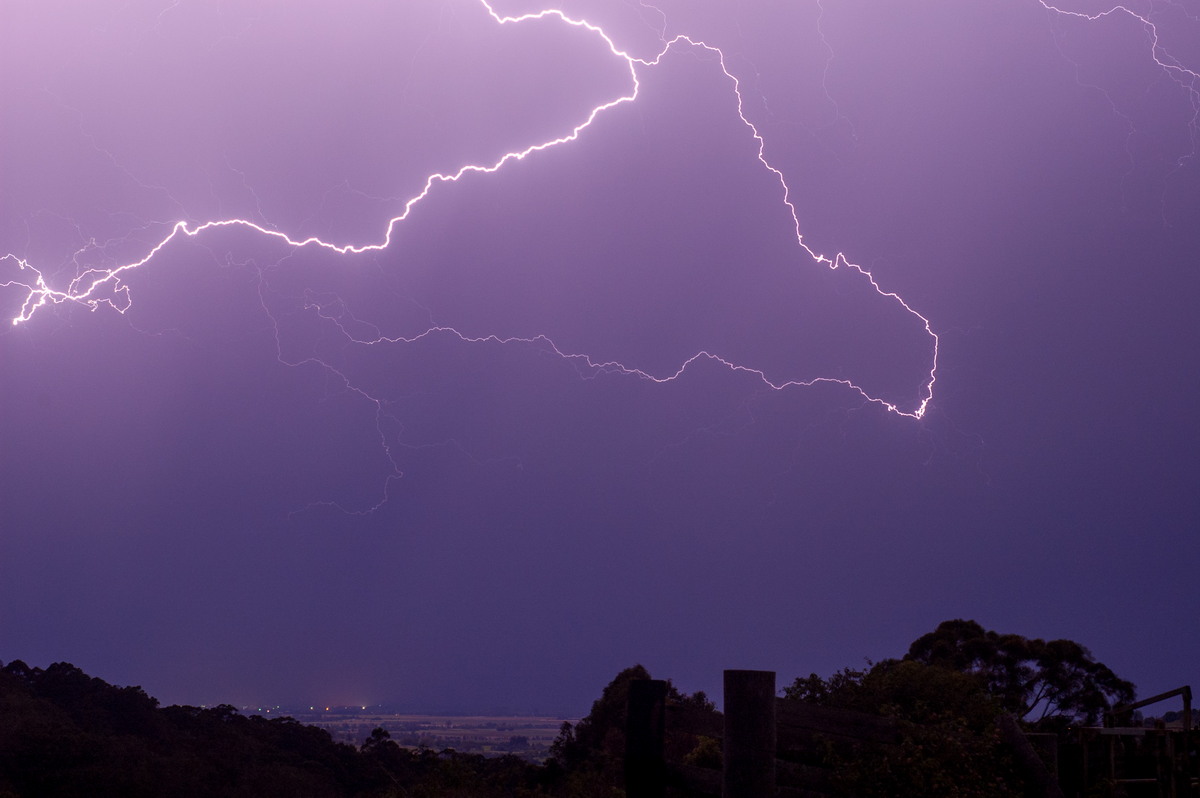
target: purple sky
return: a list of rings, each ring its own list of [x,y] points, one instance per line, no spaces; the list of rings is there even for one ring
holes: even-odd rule
[[[183,235],[80,301],[63,301],[76,276],[140,262],[181,223],[231,220],[340,246],[378,244],[428,179],[568,135],[594,108],[633,92],[629,63],[594,33],[554,18],[500,25],[478,0],[349,3],[21,0],[0,6],[0,196],[0,374],[0,660],[70,661],[99,676],[180,703],[399,702],[414,709],[583,712],[617,670],[637,662],[684,688],[718,694],[723,667],[769,668],[790,679],[896,655],[944,618],[970,617],[997,631],[1076,639],[1148,694],[1196,681],[1200,603],[1200,428],[1197,423],[1200,263],[1200,8],[1186,0],[1140,0],[1095,20],[1049,10],[1038,1],[570,2],[563,11],[601,26],[628,57],[650,62],[680,33],[720,49],[743,103],[713,50],[678,42],[653,66],[637,64],[638,97],[601,112],[577,139],[432,188],[393,229],[390,247],[354,254],[296,246],[243,224]],[[791,191],[802,247],[778,176],[764,167],[750,123]],[[1095,15],[1112,6],[1077,0],[1062,10]],[[535,2],[495,2],[501,14],[535,11]],[[871,272],[816,263],[804,248]],[[936,339],[937,379],[923,416]]]

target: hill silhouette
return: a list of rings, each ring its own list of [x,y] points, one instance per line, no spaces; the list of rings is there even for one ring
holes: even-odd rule
[[[160,706],[139,687],[118,687],[88,675],[70,663],[57,663],[40,670],[17,660],[0,669],[0,798],[144,797],[167,796],[296,797],[300,798],[469,795],[484,798],[547,794],[539,782],[545,770],[511,755],[492,759],[450,751],[401,749],[380,728],[361,750],[332,740],[327,731],[284,717],[243,716],[233,707]]]

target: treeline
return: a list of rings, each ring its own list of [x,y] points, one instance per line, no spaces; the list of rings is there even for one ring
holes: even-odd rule
[[[335,741],[326,730],[288,718],[241,714],[233,707],[160,706],[139,687],[118,687],[87,674],[67,662],[40,669],[16,660],[0,668],[0,798],[214,798],[283,798],[609,798],[620,793],[624,744],[624,714],[630,680],[650,677],[641,665],[623,671],[604,691],[590,715],[575,725],[565,723],[546,765],[533,764],[514,755],[491,757],[454,751],[401,747],[380,727],[359,748]],[[672,700],[695,715],[686,725],[717,735],[721,717],[702,693],[688,697],[672,689]],[[687,754],[699,737],[681,728],[673,734],[674,750]]]
[[[544,766],[510,755],[493,758],[447,750],[403,748],[378,727],[361,747],[335,742],[327,731],[284,717],[243,716],[232,707],[162,706],[138,687],[116,687],[63,662],[39,670],[16,660],[0,668],[0,798],[202,796],[318,798],[616,798],[623,795],[626,708],[632,681],[651,677],[640,665],[619,672],[578,725],[564,724]],[[1133,689],[1073,641],[1045,641],[987,631],[973,621],[948,621],[914,642],[906,656],[823,677],[800,677],[783,690],[783,699],[876,714],[896,719],[905,731],[899,746],[849,752],[830,746],[824,765],[835,771],[834,789],[847,796],[935,795],[988,798],[1025,794],[1026,789],[996,731],[1000,716],[1015,717],[1027,727],[1058,732],[1076,724],[1094,725],[1108,708],[1133,700]],[[668,761],[714,770],[721,766],[722,717],[703,692],[687,695],[668,685],[665,753]]]
[[[160,706],[139,687],[116,687],[64,662],[40,669],[15,661],[0,669],[0,798],[90,798],[191,797],[300,798],[477,796],[491,798],[549,795],[545,769],[510,755],[492,759],[449,751],[409,750],[396,745],[379,728],[361,749],[334,741],[325,730],[284,717],[271,719],[238,713],[234,707]]]

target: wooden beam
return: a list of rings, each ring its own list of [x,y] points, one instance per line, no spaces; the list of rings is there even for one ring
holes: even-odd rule
[[[665,727],[665,701],[667,693],[667,683],[662,680],[631,680],[626,721],[625,781],[627,798],[664,798],[666,791],[666,767],[664,753]]]
[[[724,675],[724,723],[723,798],[775,798],[776,761],[775,671],[725,670]]]

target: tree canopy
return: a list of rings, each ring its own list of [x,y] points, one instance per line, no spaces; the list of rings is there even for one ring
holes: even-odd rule
[[[1135,693],[1133,684],[1119,677],[1109,668],[1095,659],[1087,648],[1071,640],[1044,640],[988,631],[975,621],[957,619],[943,622],[933,631],[914,641],[904,659],[975,676],[1005,710],[1036,727],[1050,730],[1075,725],[1099,725],[1104,713],[1117,705],[1133,702]]]
[[[1084,646],[1069,640],[1047,641],[988,631],[973,620],[948,620],[913,642],[906,656],[870,664],[866,669],[842,669],[825,679],[815,674],[797,679],[783,691],[786,698],[838,709],[856,710],[894,718],[902,740],[895,746],[867,746],[851,752],[830,748],[825,765],[833,769],[840,794],[859,796],[930,795],[991,798],[1023,793],[1028,775],[1018,772],[1007,746],[1001,743],[997,722],[1003,714],[1012,714],[1034,730],[1059,731],[1076,724],[1096,725],[1115,704],[1132,702],[1135,688],[1096,660]]]
[[[560,794],[580,798],[595,796],[609,796],[622,789],[628,702],[631,682],[651,678],[647,670],[639,664],[623,670],[603,689],[601,697],[594,702],[588,715],[574,725],[564,723],[560,734],[552,746],[552,758],[548,765]],[[668,681],[666,703],[671,719],[666,731],[665,752],[668,760],[679,761],[711,758],[715,739],[720,733],[722,718],[703,691],[685,695]]]

